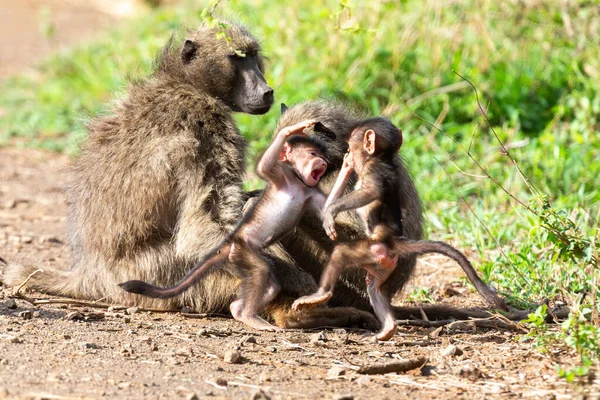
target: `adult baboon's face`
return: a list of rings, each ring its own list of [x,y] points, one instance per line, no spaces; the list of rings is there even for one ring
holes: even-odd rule
[[[261,57],[256,50],[251,50],[242,57],[236,54],[229,57],[232,64],[235,70],[235,81],[233,93],[231,95],[230,106],[233,110],[253,114],[264,114],[269,110],[274,101],[273,89],[267,83],[263,74],[262,61]]]
[[[243,26],[233,24],[224,33],[226,40],[214,30],[201,29],[184,42],[181,52],[181,58],[188,81],[201,90],[205,91],[226,104],[234,111],[252,114],[264,114],[269,110],[274,101],[273,90],[267,83],[264,77],[264,66],[259,43]]]

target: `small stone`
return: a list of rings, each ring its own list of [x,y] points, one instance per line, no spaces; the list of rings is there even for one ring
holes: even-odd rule
[[[139,313],[139,307],[130,307],[125,310],[125,312],[126,314],[131,315]]]
[[[98,347],[95,343],[85,342],[80,342],[79,345],[80,347],[88,349],[98,349]]]
[[[225,352],[224,356],[224,360],[226,363],[235,364],[240,363],[242,360],[242,356],[240,352],[236,350],[229,350]]]
[[[17,307],[16,301],[13,299],[9,299],[4,302],[4,306],[9,309],[16,309]]]
[[[26,235],[21,237],[21,242],[27,244],[29,244],[33,242],[33,237]]]
[[[333,400],[354,400],[354,396],[350,394],[336,394],[333,396]]]
[[[41,312],[39,311],[34,311],[32,315],[34,319],[35,318],[39,318],[41,316]]]
[[[85,319],[88,320],[101,320],[105,318],[105,313],[101,312],[90,312],[85,315]]]
[[[27,310],[26,311],[22,311],[18,313],[18,316],[23,319],[25,320],[29,320],[32,319],[33,315],[33,314],[31,311]]]
[[[159,349],[157,344],[155,342],[153,345],[152,343],[151,351],[158,351]]]
[[[186,396],[186,400],[199,400],[199,396],[195,393],[191,393]]]
[[[450,344],[441,352],[442,356],[459,356],[463,354],[463,350],[453,344]]]
[[[367,385],[371,384],[371,380],[372,381],[370,377],[366,375],[362,375],[358,377],[355,382],[360,385]]]
[[[242,337],[239,342],[239,345],[242,346],[248,344],[256,344],[257,342],[256,337],[255,337],[251,335],[247,335],[247,336]]]
[[[227,380],[224,378],[221,377],[217,378],[215,383],[220,386],[226,387],[228,384]]]
[[[131,382],[122,382],[117,385],[118,389],[125,389],[130,387],[131,386]]]
[[[325,342],[327,341],[327,338],[324,332],[321,331],[312,335],[311,334],[310,342],[311,344],[315,344]]]
[[[272,398],[266,394],[263,390],[259,389],[258,389],[251,395],[251,399],[254,400],[269,400]]]
[[[2,387],[0,387],[0,399],[8,399],[10,395],[10,394],[6,388]]]
[[[14,344],[22,343],[22,341],[19,337],[13,336],[5,336],[6,340],[10,343],[16,343]]]
[[[343,368],[338,366],[334,366],[327,371],[327,379],[337,379],[342,376],[346,374],[346,370]]]
[[[131,318],[127,316],[125,316],[123,320],[126,324],[127,323],[131,322]]]
[[[81,312],[77,311],[72,311],[64,316],[63,319],[68,320],[74,320],[72,321],[79,320],[83,320],[84,318],[83,314]]]
[[[193,353],[191,349],[184,348],[180,348],[176,350],[175,351],[175,355],[180,356],[189,357],[193,355]]]
[[[70,340],[72,338],[71,335],[67,334],[64,334],[63,337],[65,340]]]
[[[58,238],[53,236],[41,236],[39,240],[39,243],[42,244],[55,244],[60,245],[64,244],[64,242]]]

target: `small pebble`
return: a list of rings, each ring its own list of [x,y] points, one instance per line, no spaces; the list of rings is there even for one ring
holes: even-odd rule
[[[14,343],[19,344],[17,343],[22,343],[22,341],[19,337],[13,336],[7,336],[6,339],[9,343]]]
[[[27,236],[21,236],[21,242],[24,243],[29,244],[33,242],[33,237],[25,235]]]
[[[199,396],[195,393],[191,393],[186,396],[186,400],[199,400]]]
[[[17,307],[16,301],[13,299],[9,299],[4,302],[5,307],[9,309],[16,309]]]
[[[220,377],[218,378],[217,378],[215,383],[220,386],[224,386],[224,387],[228,385],[227,379]]]
[[[130,315],[137,314],[139,311],[139,307],[130,307],[125,310],[126,314]]]
[[[324,332],[319,332],[312,335],[311,334],[310,342],[311,344],[315,344],[325,342],[328,340]]]
[[[269,400],[272,398],[266,394],[262,389],[258,389],[252,394],[251,399],[254,400]]]
[[[242,360],[242,356],[240,352],[236,350],[229,350],[225,352],[224,356],[224,360],[226,363],[235,364],[240,363]]]
[[[84,318],[83,314],[81,312],[77,311],[73,311],[71,312],[70,312],[63,317],[66,320],[83,320]]]
[[[346,370],[342,367],[334,366],[327,371],[327,379],[337,379],[341,376],[342,376],[346,374]]]
[[[450,344],[441,352],[442,356],[459,356],[463,354],[463,350],[453,344]]]
[[[6,388],[2,387],[0,387],[0,399],[8,399],[10,395],[10,394]]]
[[[256,344],[257,342],[256,337],[249,335],[242,337],[239,342],[239,345],[242,346],[246,344]]]
[[[361,376],[357,378],[355,382],[360,385],[367,385],[371,384],[371,380],[372,381],[370,377],[366,375],[361,375]]]
[[[23,319],[25,320],[29,320],[32,319],[33,315],[33,314],[31,311],[27,310],[25,311],[23,311],[19,312],[18,316]]]
[[[90,349],[98,349],[98,347],[95,343],[85,342],[80,342],[79,345],[80,347]]]
[[[333,400],[353,400],[354,398],[354,396],[350,394],[337,394],[333,396]]]

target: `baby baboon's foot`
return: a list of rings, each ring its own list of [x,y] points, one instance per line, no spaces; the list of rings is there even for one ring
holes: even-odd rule
[[[332,291],[324,291],[320,290],[315,293],[311,295],[301,297],[294,302],[291,308],[296,311],[305,309],[309,309],[317,306],[329,300],[332,296]]]
[[[283,331],[283,329],[273,325],[261,318],[256,314],[249,314],[244,311],[244,306],[241,298],[231,303],[230,308],[231,313],[233,318],[257,330],[268,331]]]
[[[262,331],[278,332],[282,332],[283,329],[273,325],[269,323],[255,314],[253,315],[248,315],[242,316],[242,318],[238,320],[253,328],[254,329]]]

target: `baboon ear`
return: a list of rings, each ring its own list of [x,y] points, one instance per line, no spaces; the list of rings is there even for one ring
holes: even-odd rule
[[[363,145],[364,149],[369,155],[373,155],[375,153],[376,147],[376,134],[374,130],[370,129],[365,132],[363,141]]]
[[[281,162],[283,162],[288,161],[289,157],[289,154],[291,150],[291,146],[286,142],[283,147],[279,154],[278,160]]]
[[[281,115],[282,115],[288,110],[288,106],[284,103],[281,103]]]
[[[314,131],[319,133],[328,138],[328,139],[335,140],[337,136],[332,130],[328,128],[320,122],[318,122],[314,125],[313,129]]]
[[[188,64],[193,60],[196,55],[198,47],[196,43],[189,39],[186,39],[182,49],[181,56],[181,57],[183,64]]]

